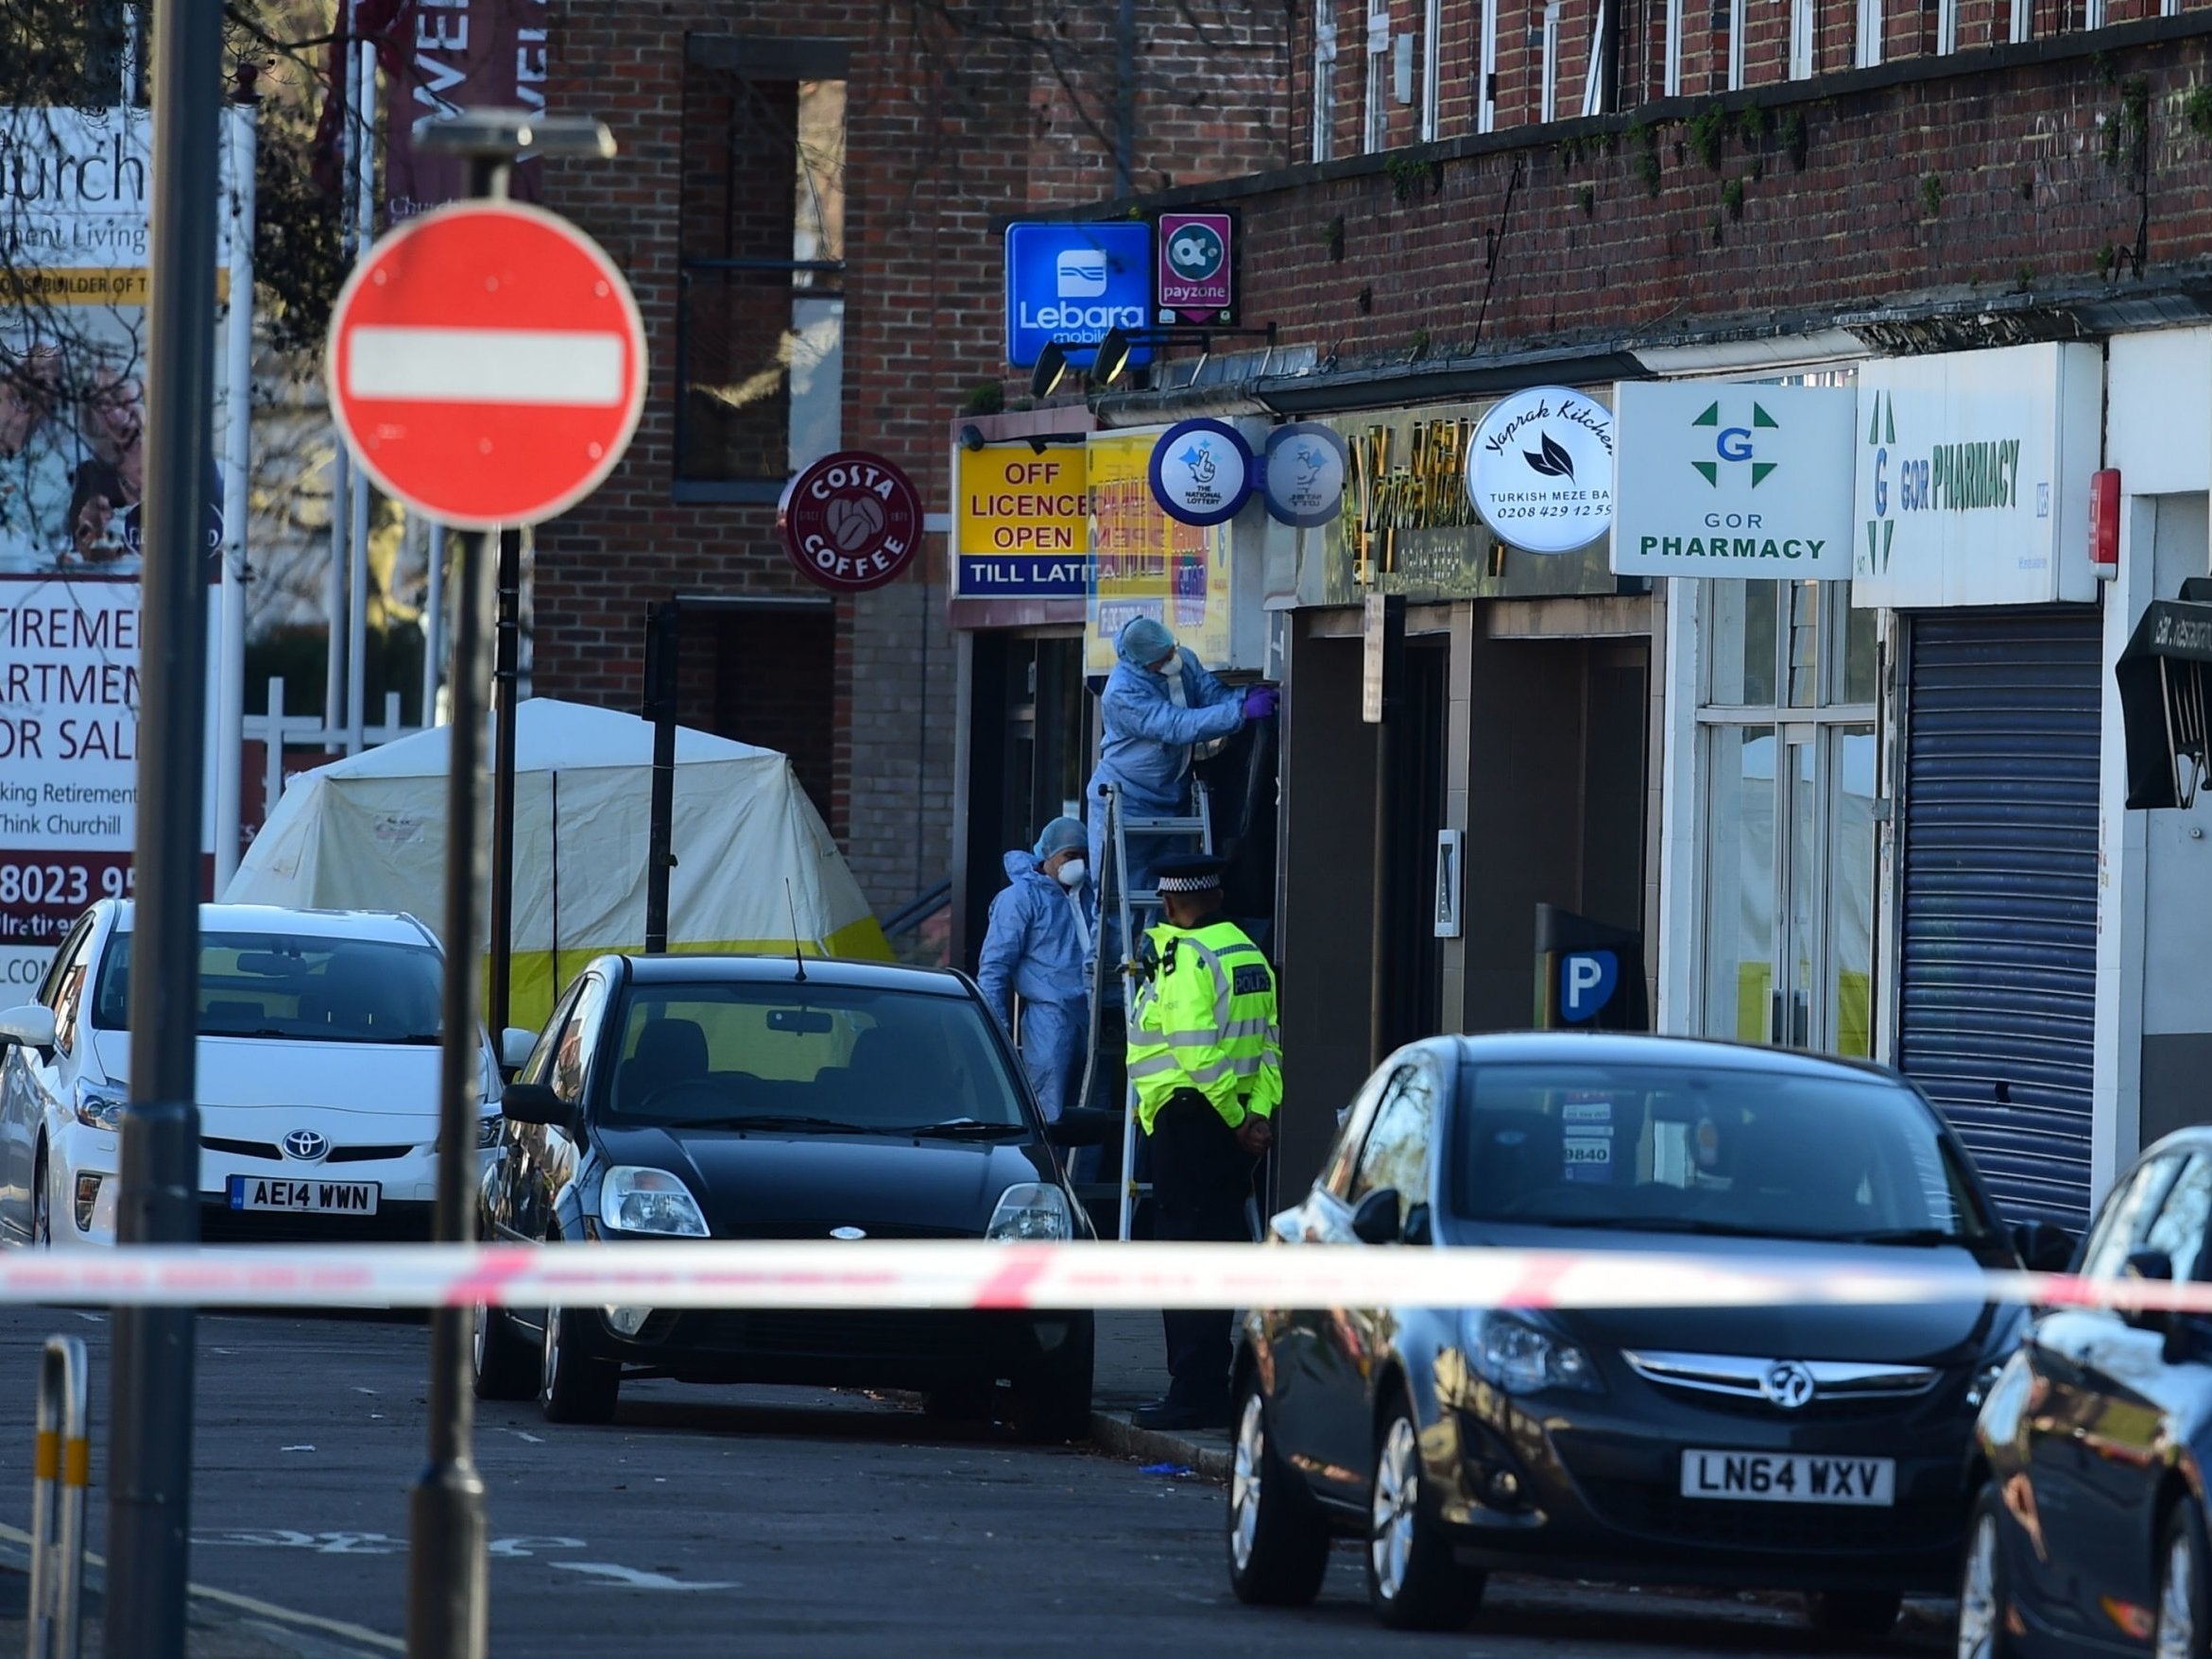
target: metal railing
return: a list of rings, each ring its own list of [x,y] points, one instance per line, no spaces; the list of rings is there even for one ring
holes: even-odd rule
[[[77,1337],[56,1336],[46,1340],[42,1357],[37,1402],[27,1647],[28,1659],[75,1659],[80,1650],[86,1489],[89,1481],[87,1363],[84,1343]]]

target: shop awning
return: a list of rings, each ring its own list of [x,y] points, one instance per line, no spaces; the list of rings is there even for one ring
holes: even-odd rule
[[[2208,767],[2206,675],[2212,655],[2212,579],[2191,578],[2184,584],[2182,598],[2152,602],[2114,667],[2124,720],[2128,778],[2127,808],[2143,809],[2190,806]]]

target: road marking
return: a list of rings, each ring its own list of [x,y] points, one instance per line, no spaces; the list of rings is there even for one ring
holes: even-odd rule
[[[557,1562],[547,1564],[557,1568],[591,1575],[605,1582],[633,1588],[672,1591],[704,1591],[739,1587],[735,1582],[686,1582],[659,1573],[643,1571],[613,1564],[594,1563]]]
[[[185,1585],[190,1595],[260,1617],[363,1643],[384,1651],[404,1654],[406,1650],[403,1641],[360,1625],[288,1608],[255,1598],[190,1582]],[[30,1533],[0,1522],[0,1538],[27,1548],[35,1542]],[[105,1556],[87,1550],[84,1559],[88,1565],[105,1571]]]
[[[527,1443],[535,1445],[541,1445],[546,1444],[545,1439],[517,1428],[509,1428],[506,1431]]]
[[[555,1549],[579,1549],[587,1547],[585,1540],[560,1536],[539,1537],[525,1535],[494,1540],[489,1547],[489,1554],[495,1559],[531,1558],[537,1552]]]

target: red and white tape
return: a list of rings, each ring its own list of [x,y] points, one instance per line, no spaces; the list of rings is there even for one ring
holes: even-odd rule
[[[1414,1306],[1506,1308],[1660,1308],[1842,1305],[1886,1306],[1970,1301],[2212,1311],[2212,1284],[2090,1279],[1942,1266],[1909,1257],[1876,1267],[1764,1255],[1145,1243],[1007,1244],[981,1241],[630,1241],[545,1246],[153,1247],[0,1253],[0,1303],[307,1308],[423,1308],[476,1305],[951,1309]]]

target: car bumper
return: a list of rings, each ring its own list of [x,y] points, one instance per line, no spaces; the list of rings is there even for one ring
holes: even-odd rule
[[[968,1312],[780,1309],[737,1310],[648,1311],[633,1334],[623,1334],[605,1309],[594,1322],[590,1347],[599,1356],[683,1380],[930,1389],[1032,1375],[1065,1364],[1089,1363],[1093,1320],[1089,1312]]]
[[[1971,1415],[1959,1410],[1955,1426],[1913,1416],[1791,1424],[1747,1415],[1696,1411],[1665,1423],[1573,1408],[1572,1419],[1512,1403],[1490,1411],[1448,1411],[1430,1465],[1455,1544],[1469,1565],[1619,1579],[1645,1578],[1731,1587],[1942,1590],[1954,1581],[1968,1505],[1963,1466]],[[1893,1459],[1895,1468],[1893,1504],[1877,1506],[1713,1499],[1683,1495],[1684,1455],[1693,1449]],[[1500,1501],[1499,1473],[1512,1474],[1516,1497]]]

